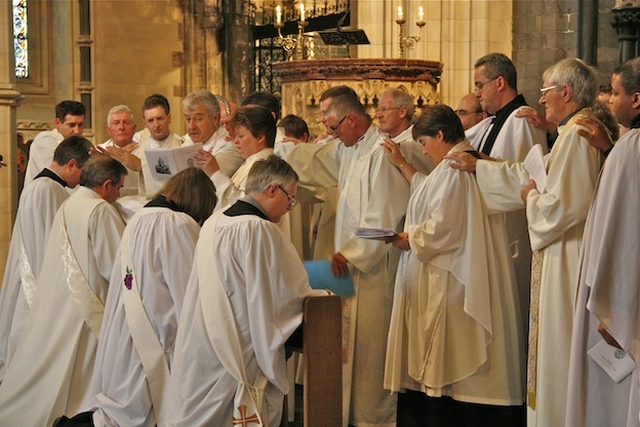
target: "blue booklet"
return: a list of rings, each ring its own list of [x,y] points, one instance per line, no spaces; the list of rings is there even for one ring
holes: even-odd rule
[[[304,266],[308,272],[310,284],[313,289],[327,289],[342,297],[347,297],[355,294],[353,283],[350,275],[339,277],[334,276],[331,271],[331,261],[327,260],[321,261],[303,261]]]

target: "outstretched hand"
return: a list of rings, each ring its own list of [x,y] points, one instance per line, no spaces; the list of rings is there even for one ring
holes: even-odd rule
[[[529,123],[535,127],[544,130],[549,134],[552,135],[556,133],[557,128],[555,124],[546,120],[545,116],[540,113],[536,110],[528,106],[524,106],[519,109],[516,113],[516,117],[525,119]]]
[[[406,160],[400,150],[399,145],[395,143],[391,140],[385,137],[381,143],[381,144],[388,158],[394,166],[398,167],[402,164],[406,162]]]
[[[451,168],[460,170],[468,172],[475,172],[476,168],[476,164],[478,159],[469,153],[463,152],[454,152],[446,155],[444,158],[454,160],[451,163]]]
[[[337,277],[342,277],[348,275],[348,261],[339,251],[332,256],[331,265],[331,270],[333,275]]]
[[[131,152],[136,148],[138,144],[132,143],[122,148],[114,145],[105,148],[98,146],[94,147],[95,151],[101,154],[107,155],[121,163],[130,170],[138,172],[142,170],[141,160]]]
[[[576,124],[587,128],[586,130],[579,128],[577,131],[578,135],[586,139],[591,146],[603,152],[607,151],[613,147],[613,142],[603,123],[592,118],[580,117],[576,119]]]

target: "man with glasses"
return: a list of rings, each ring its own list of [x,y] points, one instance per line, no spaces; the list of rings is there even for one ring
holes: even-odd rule
[[[340,144],[283,144],[279,152],[293,167],[300,177],[300,184],[314,188],[339,187],[339,196],[337,207],[334,252],[331,258],[332,273],[337,276],[351,274],[356,292],[354,296],[344,299],[343,324],[343,346],[346,359],[343,368],[343,425],[394,425],[396,418],[396,398],[383,388],[384,359],[391,312],[394,281],[399,253],[382,241],[352,238],[353,227],[397,228],[405,212],[409,197],[409,185],[398,168],[388,161],[381,145],[384,136],[378,127],[374,125],[358,100],[349,94],[333,98],[325,114],[325,125],[340,140]]]
[[[595,101],[598,90],[598,79],[593,68],[578,59],[567,58],[549,67],[543,74],[542,94],[539,103],[545,107],[546,119],[558,126],[559,136],[545,162],[547,177],[545,189],[537,188],[528,171],[521,162],[496,162],[476,159],[463,153],[450,156],[459,162],[451,164],[453,168],[475,171],[478,185],[488,209],[493,212],[506,212],[525,207],[529,237],[534,256],[531,284],[531,318],[529,324],[529,344],[527,374],[528,427],[576,425],[580,424],[564,424],[568,386],[569,357],[573,315],[576,300],[582,237],[588,212],[602,161],[602,155],[579,132],[585,129],[577,123],[578,118],[594,116],[589,109]]]
[[[476,150],[490,157],[513,161],[523,161],[530,149],[536,144],[541,144],[545,153],[547,151],[546,132],[534,126],[524,119],[515,117],[519,109],[527,105],[523,96],[517,92],[517,73],[514,65],[508,57],[500,53],[491,53],[476,60],[474,76],[475,96],[483,109],[490,117],[479,125],[472,139],[469,131],[467,137]],[[528,299],[531,278],[531,251],[526,226],[524,209],[507,214],[507,228],[512,250],[512,257],[519,291],[523,324],[527,324],[529,309]]]
[[[394,88],[390,88],[385,91],[380,98],[376,110],[376,116],[380,129],[387,134],[392,141],[400,146],[400,149],[408,163],[412,164],[418,171],[425,174],[429,174],[435,166],[431,160],[426,156],[422,154],[422,146],[412,138],[412,132],[413,127],[412,122],[414,115],[414,106],[412,97],[407,92]]]
[[[297,191],[297,174],[285,161],[273,155],[253,163],[245,184],[246,195],[231,206],[214,213],[203,225],[179,321],[171,371],[173,390],[169,397],[168,426],[220,426],[243,425],[277,426],[282,418],[284,396],[289,389],[285,365],[285,342],[301,323],[303,302],[306,297],[327,295],[328,291],[311,289],[307,274],[292,244],[276,225],[291,208]]]

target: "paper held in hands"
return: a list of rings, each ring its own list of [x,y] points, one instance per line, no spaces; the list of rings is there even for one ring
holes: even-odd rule
[[[536,183],[536,188],[540,194],[546,193],[546,184],[547,176],[543,151],[541,144],[535,144],[530,150],[524,160],[524,165],[530,176]]]
[[[195,166],[194,154],[198,152],[198,150],[202,148],[202,144],[194,144],[171,149],[161,148],[147,148],[144,150],[150,172],[154,180],[165,181],[188,167]]]
[[[310,284],[313,289],[327,289],[339,296],[344,297],[351,296],[355,294],[353,283],[350,275],[339,277],[334,276],[331,271],[331,261],[325,260],[327,261],[303,261],[303,264],[308,273]]]
[[[635,369],[635,364],[626,351],[611,346],[603,339],[596,344],[587,352],[591,359],[597,363],[616,383],[620,383],[625,378]]]
[[[397,235],[397,233],[394,229],[388,228],[375,228],[359,227],[355,227],[353,230],[352,237],[367,239],[380,240],[385,240],[390,237]]]

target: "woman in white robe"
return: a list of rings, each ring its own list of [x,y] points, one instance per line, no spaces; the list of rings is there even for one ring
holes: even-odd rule
[[[263,107],[256,105],[251,105],[239,108],[232,122],[236,133],[234,141],[238,148],[239,153],[245,160],[230,179],[220,171],[220,165],[212,154],[201,149],[195,157],[199,166],[210,176],[215,186],[218,199],[216,210],[233,204],[245,195],[245,185],[248,174],[252,166],[256,161],[265,159],[272,154],[276,135],[276,121],[270,111]]]
[[[93,396],[87,409],[93,413],[94,426],[144,426],[165,425],[165,420],[159,418],[162,411],[150,390],[150,383],[164,381],[154,377],[139,355],[140,345],[133,336],[130,327],[135,312],[127,305],[125,293],[135,291],[137,287],[144,311],[160,345],[157,349],[169,368],[172,360],[176,331],[200,226],[212,212],[215,205],[215,188],[204,172],[196,168],[188,168],[170,179],[153,199],[143,209],[133,216],[127,227],[113,268],[101,331],[91,389]],[[131,275],[135,276],[137,286],[132,288],[126,278]],[[159,393],[167,392],[164,388]]]
[[[275,224],[295,203],[297,177],[288,164],[274,155],[255,164],[247,180],[247,196],[227,209],[218,211],[203,225],[179,323],[172,374],[172,391],[168,426],[208,426],[259,425],[274,427],[280,425],[284,395],[287,391],[284,343],[301,323],[303,302],[307,296],[328,295],[325,290],[311,290],[306,272],[292,245]]]
[[[425,110],[415,124],[413,134],[424,147],[424,152],[438,165],[429,176],[422,175],[406,161],[395,144],[387,140],[384,145],[390,159],[410,182],[412,193],[408,207],[404,231],[389,240],[403,252],[397,275],[385,370],[385,387],[399,394],[398,427],[426,425],[441,426],[512,426],[524,424],[524,338],[518,310],[518,296],[503,215],[484,215],[480,194],[474,176],[450,168],[450,160],[443,160],[444,156],[453,152],[476,152],[464,137],[462,125],[453,110],[445,106],[434,106]]]

